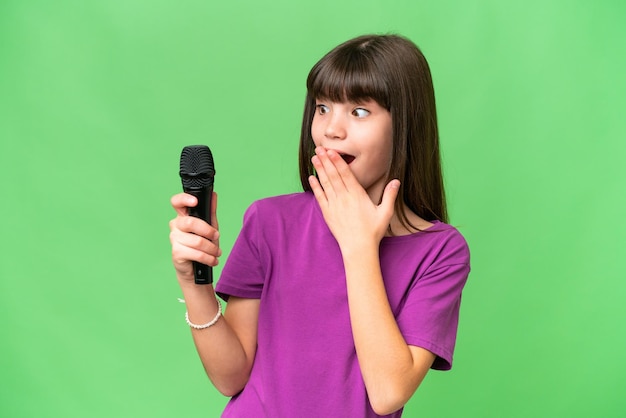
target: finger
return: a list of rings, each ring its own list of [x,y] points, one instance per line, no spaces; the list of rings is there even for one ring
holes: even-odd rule
[[[341,176],[339,173],[335,164],[336,163],[331,160],[331,156],[335,156],[343,161],[339,154],[332,150],[326,150],[322,147],[316,147],[316,153],[320,160],[324,169],[327,178],[329,183],[334,189],[339,190],[345,189],[345,185]]]
[[[309,176],[308,180],[315,197],[317,201],[321,208],[324,208],[327,203],[327,199],[324,191],[318,180],[315,176]]]
[[[393,214],[394,210],[394,204],[397,198],[399,191],[400,181],[396,179],[390,181],[384,189],[382,199],[379,206],[390,218]]]
[[[175,195],[170,199],[170,203],[177,213],[177,214],[185,217],[188,213],[187,207],[195,207],[198,203],[196,198],[190,194],[184,193],[180,193]]]
[[[333,165],[338,175],[341,179],[343,185],[349,190],[356,186],[360,186],[360,184],[356,178],[346,162],[341,156],[340,154],[333,150],[328,150],[327,154],[330,161]]]
[[[184,247],[191,248],[203,252],[212,256],[220,256],[221,251],[216,243],[204,237],[191,233],[186,233],[179,230],[173,230],[170,234],[170,240],[173,246],[175,244],[181,245]]]
[[[329,180],[325,167],[319,155],[314,155],[311,160],[314,167],[317,173],[317,179],[319,184],[323,189],[326,199],[330,196],[334,196],[333,186]]]
[[[217,240],[219,237],[219,231],[202,219],[191,216],[178,216],[170,221],[170,230],[174,230],[176,229],[182,232],[195,234],[211,240]]]
[[[193,261],[199,262],[211,266],[216,266],[219,262],[219,254],[212,254],[190,247],[185,246],[177,242],[172,244],[172,259],[176,265],[181,265]]]

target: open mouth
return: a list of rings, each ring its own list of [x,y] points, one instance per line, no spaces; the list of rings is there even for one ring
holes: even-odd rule
[[[349,164],[354,161],[355,157],[351,155],[347,154],[340,154],[340,155],[344,160],[347,164]]]

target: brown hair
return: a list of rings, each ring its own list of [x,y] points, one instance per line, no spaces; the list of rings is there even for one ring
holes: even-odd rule
[[[434,90],[428,63],[418,47],[408,39],[397,35],[365,35],[350,40],[336,47],[323,57],[311,70],[307,79],[307,91],[301,133],[299,152],[300,178],[304,191],[311,191],[307,178],[314,173],[310,159],[314,153],[315,146],[311,134],[311,126],[315,110],[315,100],[320,98],[340,102],[355,102],[372,99],[391,113],[393,129],[393,150],[388,182],[395,178],[402,181],[394,209],[403,225],[412,227],[404,211],[405,206],[427,221],[437,220],[448,222],[440,154]]]

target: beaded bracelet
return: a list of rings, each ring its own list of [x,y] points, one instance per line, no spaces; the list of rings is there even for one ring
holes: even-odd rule
[[[185,315],[185,319],[188,325],[192,328],[199,330],[208,328],[212,326],[218,321],[221,316],[222,312],[222,306],[220,301],[216,296],[216,299],[218,307],[218,311],[213,319],[209,322],[205,324],[200,324],[202,325],[192,323],[189,319],[188,315],[188,311],[186,311]]]

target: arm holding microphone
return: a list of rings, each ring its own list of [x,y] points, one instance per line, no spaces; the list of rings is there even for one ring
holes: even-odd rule
[[[199,203],[197,198],[191,194],[181,193],[171,197],[171,203],[177,214],[170,222],[170,239],[172,247],[172,259],[187,308],[189,320],[197,324],[203,324],[212,320],[218,314],[218,305],[212,284],[196,284],[194,276],[194,265],[200,263],[211,267],[217,265],[220,254],[218,224],[216,215],[217,203],[217,195],[211,191],[210,202],[211,224],[200,218],[189,215],[189,208],[195,208]],[[240,392],[248,381],[256,350],[259,300],[230,297],[225,314],[211,327],[204,329],[191,329],[194,343],[207,374],[217,389],[226,396],[232,396]]]

